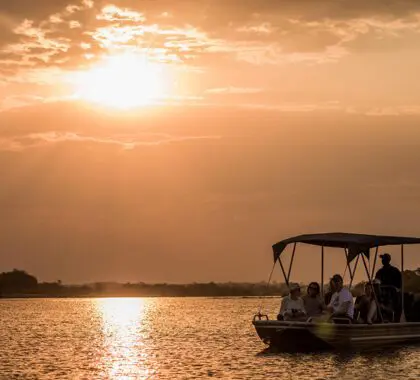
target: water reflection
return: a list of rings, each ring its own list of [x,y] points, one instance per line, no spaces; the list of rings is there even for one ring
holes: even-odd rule
[[[99,314],[102,320],[102,328],[104,344],[103,355],[101,359],[101,367],[106,378],[115,379],[145,379],[150,378],[153,374],[151,370],[147,367],[147,352],[145,345],[145,335],[148,330],[147,328],[146,308],[145,300],[140,298],[109,298],[96,300],[96,306]]]
[[[123,299],[0,300],[0,342],[4,343],[0,351],[0,379],[43,379],[47,380],[74,379],[206,379],[242,379],[265,380],[269,377],[277,379],[300,380],[306,379],[345,380],[419,379],[420,367],[420,350],[416,347],[386,350],[379,346],[378,352],[364,353],[271,354],[257,355],[264,347],[250,321],[249,311],[256,310],[258,299],[198,299],[186,298],[172,299],[159,298]],[[271,308],[277,308],[277,300],[273,300]]]
[[[413,360],[409,357],[416,351],[414,347],[409,348],[403,346],[399,347],[391,347],[387,348],[379,347],[374,350],[356,352],[358,351],[339,352],[331,351],[307,353],[288,353],[280,352],[274,349],[266,348],[255,356],[267,360],[275,360],[287,367],[294,367],[296,376],[302,369],[302,378],[307,378],[308,372],[316,374],[323,379],[363,380],[368,377],[372,379],[381,379],[389,377],[390,372],[396,377],[410,378],[410,376],[404,377],[407,371],[407,364]],[[369,376],[365,375],[369,372]]]

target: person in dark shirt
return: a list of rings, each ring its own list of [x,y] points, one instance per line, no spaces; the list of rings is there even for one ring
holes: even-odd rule
[[[364,294],[360,295],[356,297],[355,306],[355,319],[359,322],[364,323],[371,324],[377,320],[377,306],[376,301],[374,295],[374,285],[368,282],[364,287]]]
[[[382,260],[383,267],[378,270],[375,277],[377,279],[381,282],[380,298],[381,298],[382,309],[383,314],[386,314],[386,310],[392,310],[393,314],[393,322],[399,322],[402,311],[402,302],[401,304],[402,296],[401,292],[402,282],[402,275],[400,270],[390,264],[391,260],[391,256],[386,253],[380,256]]]
[[[401,289],[402,283],[402,279],[401,272],[395,267],[390,264],[391,260],[391,256],[387,253],[379,256],[382,260],[383,267],[378,270],[375,277],[376,279],[380,280],[382,285],[393,286],[398,289]]]
[[[323,300],[320,295],[320,285],[316,282],[311,282],[308,287],[307,294],[302,297],[303,299],[306,312],[309,317],[313,317],[321,315],[325,311],[326,307]]]

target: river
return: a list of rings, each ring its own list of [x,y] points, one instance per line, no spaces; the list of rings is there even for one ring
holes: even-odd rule
[[[361,354],[342,354],[328,353],[307,355],[266,353],[264,344],[259,340],[251,323],[251,319],[261,300],[254,298],[105,298],[101,299],[30,299],[0,300],[0,379],[189,379],[212,378],[235,379],[353,379],[418,379],[420,375],[420,348],[407,347]],[[264,309],[274,316],[280,303],[278,299],[264,299]]]

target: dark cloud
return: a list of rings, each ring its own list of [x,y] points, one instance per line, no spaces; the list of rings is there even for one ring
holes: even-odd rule
[[[407,23],[418,23],[417,19],[409,17],[420,8],[420,3],[416,1],[334,1],[330,0],[310,1],[224,1],[214,0],[192,1],[140,1],[118,0],[112,3],[129,11],[139,11],[138,19],[134,20],[128,16],[115,14],[98,19],[98,15],[105,6],[110,4],[106,1],[96,1],[92,9],[83,2],[44,1],[41,6],[32,2],[20,0],[15,2],[3,2],[0,26],[4,29],[1,40],[3,45],[13,43],[30,44],[34,37],[11,32],[10,27],[25,19],[32,20],[32,26],[45,36],[43,45],[52,57],[48,64],[55,65],[81,65],[85,64],[84,51],[79,50],[80,42],[92,43],[93,54],[102,52],[104,45],[99,35],[93,40],[95,30],[115,25],[137,28],[131,39],[120,41],[121,45],[143,47],[153,50],[167,44],[167,54],[176,56],[182,61],[189,61],[205,53],[226,50],[225,56],[236,59],[240,50],[248,57],[251,51],[261,51],[252,58],[243,60],[261,62],[269,52],[264,52],[270,44],[277,47],[275,54],[323,52],[330,57],[325,60],[338,59],[326,51],[329,47],[345,46],[352,49],[363,45],[363,40],[376,33],[381,37],[387,27],[396,35],[412,29],[413,25],[394,27],[391,22],[402,18]],[[189,25],[205,33],[202,37],[181,33],[161,34],[141,28],[149,25],[158,24],[161,29],[168,31],[183,28],[187,30]],[[354,25],[353,20],[370,18],[381,19],[381,25],[367,24],[362,20],[360,25]],[[61,39],[69,43],[69,54],[66,58],[67,50],[51,47]],[[35,57],[32,61],[35,65],[47,59]],[[36,54],[37,47],[31,46],[27,54]],[[70,21],[80,23],[81,27],[71,28]],[[389,44],[398,47],[398,40],[393,42],[389,33]],[[369,39],[379,46],[380,42],[374,38]],[[183,50],[182,46],[189,46],[189,52]],[[307,59],[317,61],[317,57]],[[142,15],[146,18],[143,24]],[[278,62],[282,58],[271,61]],[[50,42],[50,47],[44,41]],[[264,60],[270,63],[270,58]],[[238,42],[242,44],[235,47]]]
[[[318,21],[324,19],[347,19],[380,16],[395,18],[406,17],[419,10],[420,6],[418,0],[375,0],[371,1],[357,0],[301,0],[297,1],[289,0],[280,0],[276,1],[266,0],[259,1],[249,0],[232,0],[228,1],[220,0],[180,0],[175,2],[171,0],[161,0],[157,1],[147,0],[138,1],[134,0],[115,0],[111,2],[104,0],[95,0],[93,10],[96,12],[106,5],[113,4],[123,7],[127,7],[145,13],[148,17],[157,19],[161,21],[166,18],[161,16],[165,12],[175,16],[180,21],[215,28],[227,26],[231,23],[242,23],[256,20],[267,17],[275,20],[277,17],[288,18],[300,18],[307,21]],[[75,0],[44,0],[40,3],[29,0],[17,0],[13,1],[1,0],[0,5],[3,14],[15,19],[22,19],[27,18],[39,21],[47,19],[50,15],[60,13],[70,4],[79,6],[83,2]]]
[[[187,62],[200,52],[207,42],[194,35],[194,30],[179,24],[154,26],[151,22],[146,23],[141,13],[135,10],[119,9],[109,5],[103,8],[98,5],[92,9],[85,3],[80,3],[73,8],[65,7],[58,12],[40,20],[30,17],[30,8],[27,9],[28,17],[16,24],[13,29],[13,39],[5,40],[0,55],[2,62],[10,66],[15,63],[16,74],[21,68],[22,64],[33,67],[68,67],[79,68],[95,61],[98,55],[111,49],[126,49],[131,47],[146,50],[151,60],[165,61],[165,60]]]
[[[35,2],[31,0],[16,0],[12,1],[6,0],[0,0],[0,7],[1,13],[15,20],[32,19],[36,21],[41,21],[49,17],[50,15],[61,12],[66,6],[72,3],[72,0],[43,0]]]
[[[117,0],[112,3],[120,6],[131,7],[157,14],[164,12],[172,13],[178,17],[195,15],[195,20],[206,19],[208,23],[216,22],[212,26],[227,25],[231,22],[246,22],[262,16],[279,17],[293,17],[313,21],[318,21],[325,18],[338,19],[346,19],[375,16],[405,17],[420,9],[420,3],[415,0],[378,0],[369,1],[359,0],[301,0],[297,1],[289,0],[280,0],[276,1],[266,0],[257,1],[251,0],[233,0],[229,1],[219,0],[181,0],[177,1],[165,0],[153,1]],[[106,1],[100,1],[96,4],[106,4]]]

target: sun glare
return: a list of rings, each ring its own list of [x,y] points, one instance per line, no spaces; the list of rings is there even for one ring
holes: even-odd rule
[[[165,86],[162,69],[159,65],[148,61],[146,57],[135,54],[123,54],[121,55],[108,57],[93,68],[79,75],[76,83],[77,89],[76,96],[80,99],[91,102],[98,103],[104,106],[119,108],[130,108],[144,106],[152,104],[164,96],[165,92]]]
[[[104,370],[105,377],[111,379],[127,379],[131,378],[140,379],[146,379],[153,378],[153,370],[150,365],[146,343],[147,336],[147,332],[150,327],[148,324],[148,314],[151,309],[151,303],[139,298],[106,298],[96,300],[96,304],[97,310],[102,322],[104,342],[104,348],[101,352],[100,365]]]

